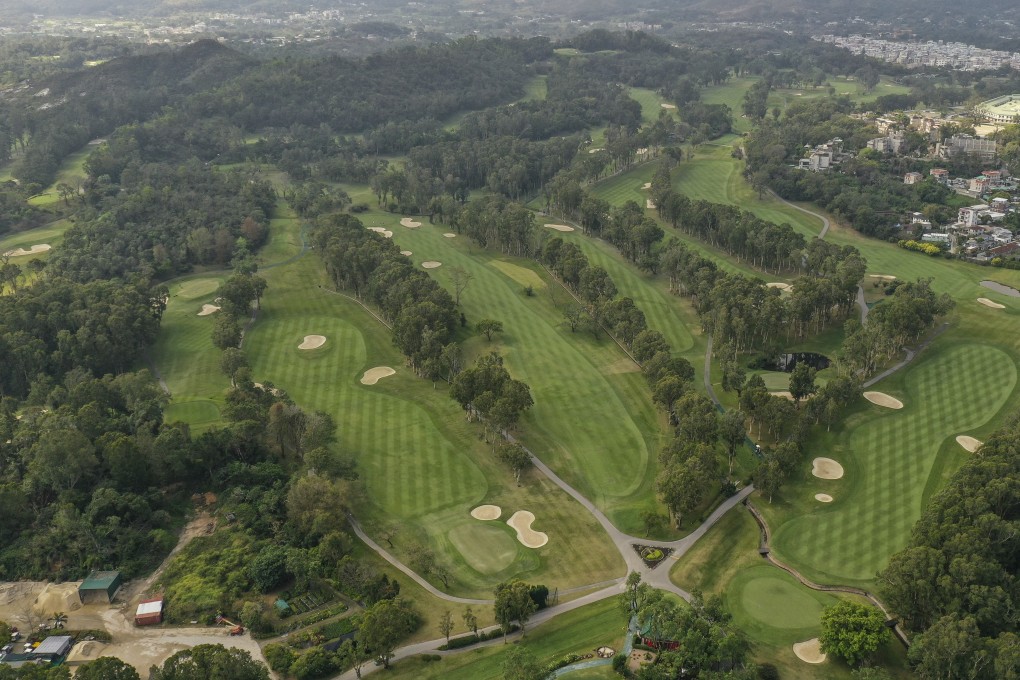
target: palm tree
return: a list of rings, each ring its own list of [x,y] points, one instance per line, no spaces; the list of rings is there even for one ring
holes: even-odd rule
[[[52,619],[54,624],[54,628],[60,629],[64,627],[68,620],[66,613],[62,612],[57,612],[52,615]]]

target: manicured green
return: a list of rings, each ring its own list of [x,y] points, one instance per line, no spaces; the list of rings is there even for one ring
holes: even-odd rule
[[[450,592],[488,598],[495,583],[514,576],[562,589],[622,576],[622,562],[593,519],[556,486],[536,473],[527,474],[520,488],[479,439],[479,426],[466,422],[458,406],[444,392],[410,373],[392,343],[388,329],[352,300],[318,287],[325,284],[320,262],[311,250],[300,255],[300,220],[282,216],[273,222],[274,233],[261,260],[277,260],[260,269],[269,284],[257,321],[246,335],[244,346],[257,382],[270,382],[283,389],[303,408],[332,412],[339,424],[342,447],[356,456],[364,492],[355,499],[355,511],[368,532],[393,534],[393,552],[404,557],[415,542],[430,545],[451,571]],[[214,316],[196,317],[203,303],[211,302],[219,278],[201,275],[174,284],[154,358],[174,397],[169,414],[201,428],[212,425],[230,383],[219,371],[220,352],[211,345],[210,332]],[[482,502],[494,503],[510,511],[525,509],[536,513],[536,527],[550,534],[550,543],[537,551],[523,547],[505,522],[484,523],[470,517],[469,510]],[[365,370],[375,366],[391,366],[398,372],[369,387],[359,382]],[[506,295],[519,295],[520,286],[494,268],[478,262],[476,269],[505,282]],[[308,352],[297,348],[305,335],[326,335],[326,345]],[[477,280],[469,291],[484,289]],[[436,242],[446,241],[436,232]]]
[[[762,565],[742,571],[730,584],[727,600],[745,629],[755,624],[770,628],[816,635],[821,613],[824,607],[835,603],[835,597],[810,590],[797,583],[791,576],[776,568],[768,565]]]
[[[905,408],[898,412],[871,405],[851,420],[832,448],[808,448],[808,462],[814,454],[834,458],[844,466],[846,474],[842,480],[817,480],[816,489],[837,499],[778,526],[773,542],[777,555],[786,557],[813,576],[828,582],[870,582],[892,553],[906,546],[911,528],[920,515],[925,490],[939,455],[958,456],[961,450],[954,440],[956,435],[984,426],[1001,410],[1016,385],[1016,368],[1008,354],[992,346],[973,343],[929,353],[894,389],[895,382],[878,386],[904,402]]]
[[[599,646],[608,645],[618,650],[622,648],[626,626],[626,618],[620,611],[615,598],[610,598],[561,615],[538,627],[528,629],[526,637],[518,643],[533,652],[541,664],[548,664],[572,653],[584,654],[592,652]],[[509,647],[498,643],[482,648],[473,648],[460,653],[447,656],[439,661],[426,663],[415,657],[395,664],[388,676],[395,679],[404,678],[419,680],[502,680],[502,664]],[[567,678],[592,678],[613,677],[588,673],[566,674]]]
[[[461,300],[467,319],[491,317],[503,322],[505,333],[491,343],[478,336],[465,344],[474,355],[495,349],[503,353],[511,372],[531,386],[535,404],[522,421],[520,436],[540,457],[603,509],[622,530],[638,531],[640,510],[654,508],[654,458],[662,431],[654,405],[639,370],[613,341],[602,335],[597,341],[587,334],[569,332],[560,309],[573,298],[533,261],[501,258],[473,246],[466,238],[443,238],[447,227],[425,225],[413,231],[400,226],[395,215],[366,219],[366,224],[391,228],[400,247],[413,252],[413,261],[438,260],[444,266],[431,271],[439,282],[449,285],[448,267],[460,265],[475,276]],[[545,289],[530,298],[523,293],[522,280],[534,286],[534,276],[544,281]]]

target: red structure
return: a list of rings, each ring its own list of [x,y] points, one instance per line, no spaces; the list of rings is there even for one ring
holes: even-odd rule
[[[162,617],[163,601],[162,597],[141,601],[136,609],[135,622],[136,626],[153,625],[158,624],[162,622]]]

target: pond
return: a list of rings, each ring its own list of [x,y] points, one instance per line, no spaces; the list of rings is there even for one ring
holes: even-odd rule
[[[830,359],[824,355],[811,352],[800,352],[796,353],[787,353],[769,356],[761,357],[752,362],[749,368],[786,372],[792,372],[798,363],[805,363],[817,370],[822,370],[830,366]]]
[[[994,281],[988,280],[983,280],[979,284],[994,291],[1008,296],[1020,298],[1020,290],[1016,289]]]

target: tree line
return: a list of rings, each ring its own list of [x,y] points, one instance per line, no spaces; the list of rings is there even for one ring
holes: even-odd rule
[[[980,449],[930,501],[914,528],[908,547],[893,555],[880,577],[886,601],[914,634],[908,657],[912,667],[923,680],[942,678],[1011,678],[1020,675],[1020,652],[1017,575],[1020,566],[1020,541],[1016,529],[1020,492],[1016,481],[1020,475],[1020,460],[1016,453],[1020,438],[1020,419],[1014,414],[1004,426],[991,435]]]

